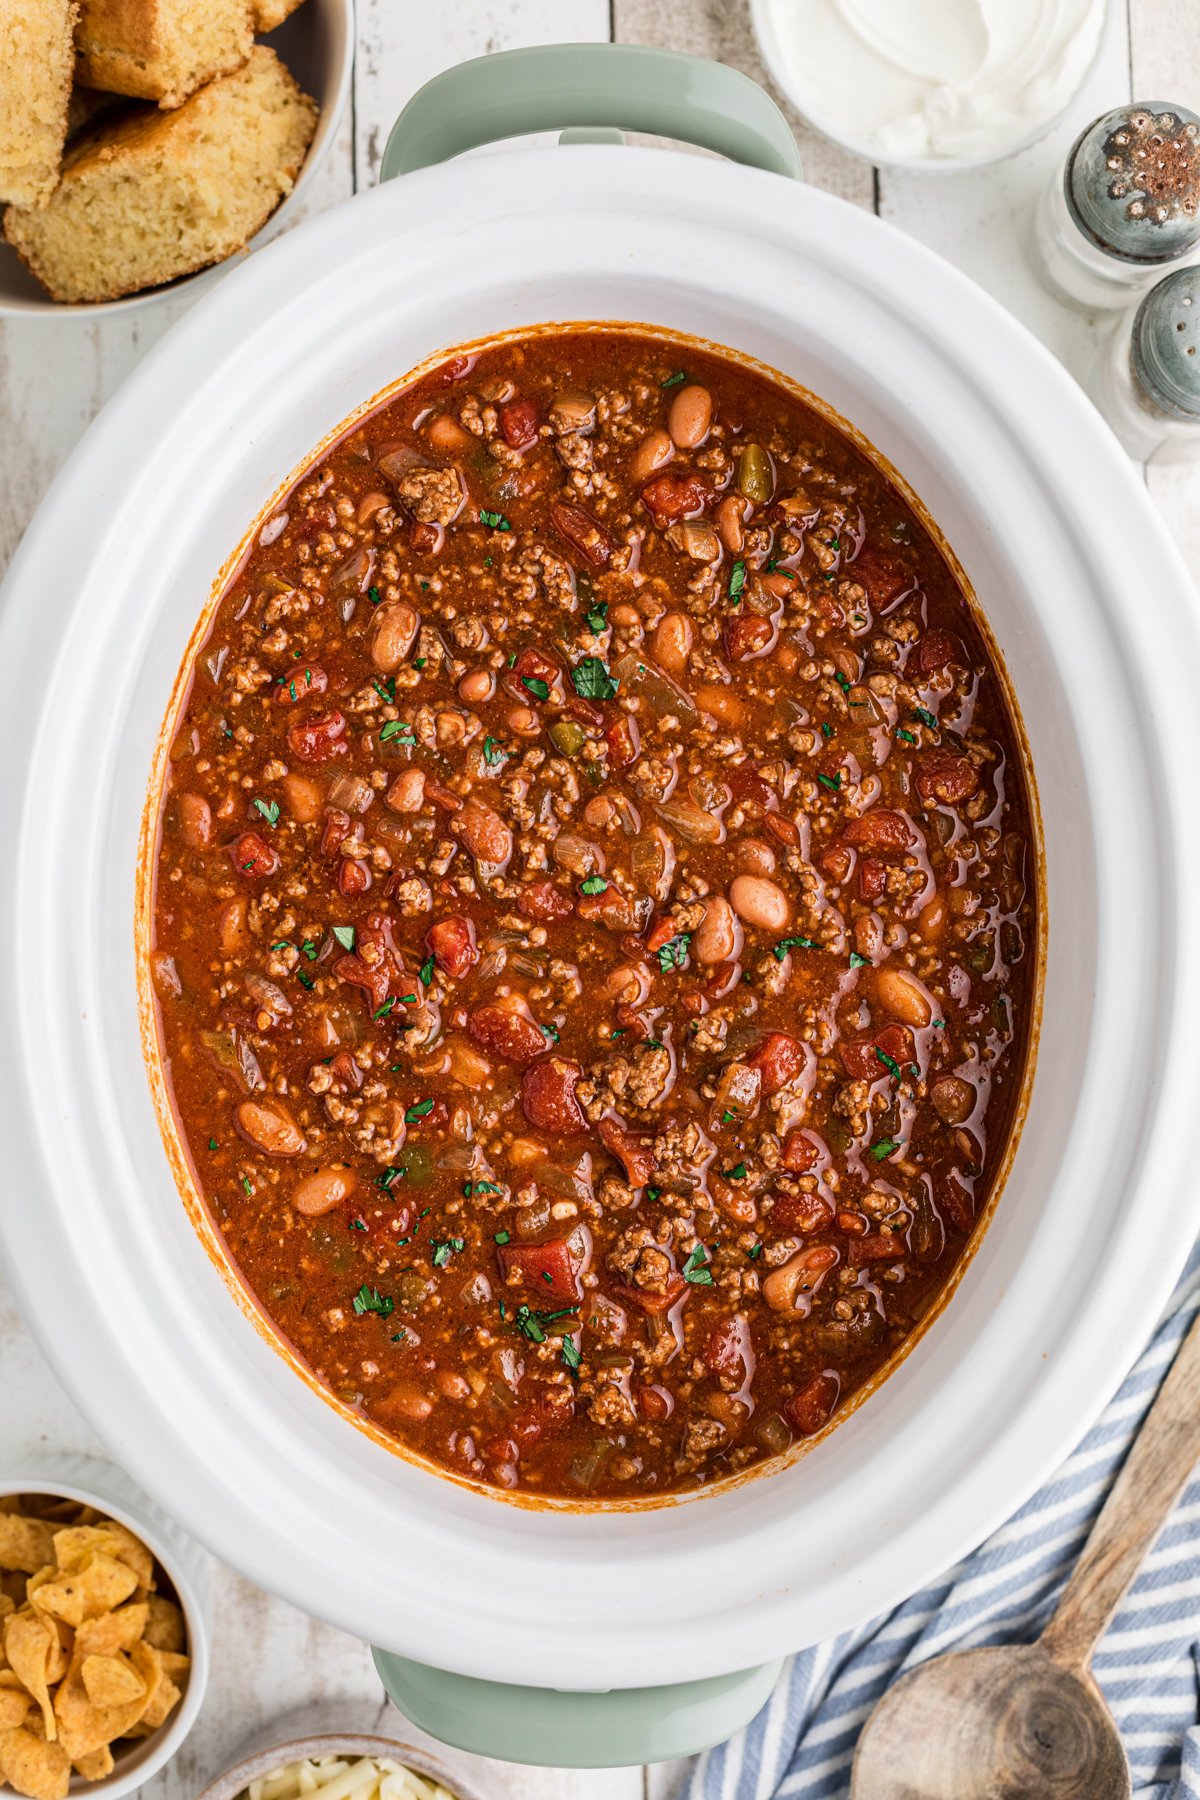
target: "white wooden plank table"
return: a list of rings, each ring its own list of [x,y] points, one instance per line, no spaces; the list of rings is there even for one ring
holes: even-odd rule
[[[1060,305],[1040,288],[1028,262],[1028,225],[1033,198],[1085,119],[1129,97],[1200,103],[1200,6],[1193,0],[1113,0],[1101,57],[1068,123],[1024,155],[976,174],[935,177],[881,172],[827,144],[793,118],[809,180],[877,213],[940,251],[984,285],[1080,375],[1102,327]],[[373,183],[389,127],[407,98],[430,76],[464,57],[543,41],[621,39],[708,54],[763,79],[743,0],[438,0],[360,0],[353,105],[307,206],[315,211]],[[213,1676],[203,1716],[175,1764],[146,1787],[147,1800],[191,1800],[247,1732],[310,1700],[374,1701],[380,1694],[364,1645],[295,1611],[231,1572],[217,1569]],[[187,305],[180,299],[128,318],[94,321],[30,319],[0,323],[0,572],[59,465],[103,402]],[[0,1464],[27,1449],[98,1449],[90,1431],[52,1377],[0,1282]],[[538,1800],[673,1800],[685,1772],[682,1764],[585,1773],[489,1766],[496,1791]],[[1195,576],[1200,577],[1200,468],[1149,467],[1145,477]]]

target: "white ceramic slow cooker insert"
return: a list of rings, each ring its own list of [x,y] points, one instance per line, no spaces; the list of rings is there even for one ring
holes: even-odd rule
[[[111,402],[54,484],[9,573],[0,618],[5,866],[0,888],[10,1018],[5,1041],[9,1166],[2,1241],[28,1319],[81,1410],[143,1484],[213,1551],[267,1587],[383,1648],[471,1677],[580,1690],[692,1680],[758,1665],[894,1604],[997,1526],[1073,1444],[1141,1348],[1200,1223],[1200,1190],[1188,1174],[1193,1053],[1184,1035],[1200,994],[1196,938],[1184,929],[1183,900],[1200,892],[1200,841],[1189,820],[1193,735],[1167,671],[1200,663],[1200,634],[1187,578],[1116,442],[1054,359],[980,291],[917,244],[833,197],[778,177],[675,153],[596,145],[512,151],[414,173],[326,214],[250,259],[179,323]],[[1027,1120],[993,1223],[944,1314],[878,1392],[794,1466],[718,1493],[631,1512],[520,1508],[437,1477],[356,1432],[290,1371],[238,1308],[191,1227],[164,1153],[140,1051],[133,928],[139,829],[152,753],[178,667],[221,564],[297,465],[345,415],[438,350],[529,324],[602,319],[682,330],[752,355],[822,396],[882,450],[928,508],[964,565],[1007,662],[1031,745],[1047,848],[1048,955],[1041,1045]]]

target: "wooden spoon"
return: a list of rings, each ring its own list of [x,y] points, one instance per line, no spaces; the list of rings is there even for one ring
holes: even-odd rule
[[[1054,1615],[1036,1644],[951,1653],[922,1664],[898,1680],[876,1705],[860,1737],[852,1769],[851,1800],[1130,1800],[1132,1777],[1114,1720],[1089,1670],[1094,1650],[1200,1454],[1200,1317],[1189,1332],[1108,1497]]]

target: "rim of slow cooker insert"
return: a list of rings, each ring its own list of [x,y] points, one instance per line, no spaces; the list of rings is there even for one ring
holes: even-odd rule
[[[547,1627],[536,1606],[596,1599],[586,1629],[553,1639],[556,1675],[570,1686],[678,1679],[746,1666],[889,1605],[982,1537],[1032,1490],[1100,1407],[1151,1327],[1194,1233],[1198,1200],[1183,1180],[1185,1144],[1157,1121],[1188,1116],[1182,1013],[1197,984],[1197,949],[1180,930],[1181,897],[1199,858],[1186,826],[1186,730],[1156,701],[1152,654],[1120,596],[1153,590],[1182,658],[1196,648],[1185,575],[1123,459],[1065,373],[1000,309],[918,245],[830,197],[671,153],[593,148],[489,156],[488,191],[520,196],[497,222],[453,169],[431,170],[323,216],[230,275],[143,364],[69,462],[14,564],[0,626],[0,673],[9,693],[0,724],[10,768],[32,764],[42,784],[35,795],[9,785],[0,800],[14,854],[0,891],[15,1003],[10,1135],[27,1192],[50,1191],[46,1209],[9,1208],[0,1227],[27,1313],[51,1361],[102,1434],[199,1536],[256,1579],[350,1630],[467,1674],[544,1677]],[[74,669],[88,698],[86,658],[105,626],[93,592],[115,555],[135,573],[160,527],[138,508],[188,508],[187,471],[253,412],[261,380],[276,373],[271,340],[290,325],[320,354],[321,335],[381,298],[353,284],[383,243],[416,281],[435,218],[438,247],[486,249],[495,226],[510,240],[523,221],[567,241],[581,216],[632,258],[679,219],[757,265],[766,245],[788,305],[803,307],[811,268],[875,295],[884,265],[897,345],[936,345],[948,405],[970,389],[993,451],[1013,460],[978,475],[1011,493],[1053,495],[1060,519],[1043,542],[1051,571],[1069,550],[1077,585],[1091,586],[1103,636],[1080,645],[1072,673],[1119,672],[1127,704],[1122,752],[1144,775],[1121,845],[1154,849],[1155,880],[1134,868],[1128,885],[1162,943],[1133,941],[1127,959],[1148,985],[1130,1034],[1157,1038],[1157,1086],[1137,1067],[1122,1135],[1078,1099],[1067,1148],[1091,1125],[1112,1142],[1114,1171],[1139,1170],[1104,1246],[1080,1243],[1082,1316],[1036,1320],[1051,1361],[997,1341],[991,1319],[971,1317],[970,1367],[997,1410],[971,1428],[960,1376],[944,1385],[959,1433],[953,1469],[912,1472],[910,1446],[931,1439],[932,1409],[913,1415],[914,1364],[882,1393],[904,1388],[906,1436],[893,1447],[898,1494],[922,1482],[920,1516],[898,1516],[890,1493],[879,1501],[887,1538],[811,1564],[811,1589],[797,1587],[796,1521],[762,1498],[771,1489],[801,1501],[786,1472],[702,1507],[581,1517],[606,1524],[607,1538],[581,1537],[576,1514],[536,1541],[548,1595],[534,1594],[528,1616],[505,1614],[485,1584],[464,1601],[469,1573],[507,1560],[522,1577],[533,1565],[528,1526],[548,1516],[457,1506],[449,1483],[438,1529],[460,1533],[456,1567],[414,1567],[403,1592],[336,1520],[326,1543],[318,1508],[348,1476],[331,1462],[285,1492],[274,1460],[295,1449],[267,1371],[247,1396],[253,1443],[231,1398],[206,1378],[207,1258],[179,1275],[138,1191],[119,1198],[121,1222],[146,1225],[144,1243],[115,1242],[118,1197],[107,1204],[94,1175],[66,1190],[65,1170],[88,1172],[82,1144],[95,1127],[109,1182],[140,1189],[128,1146],[105,1138],[96,1099],[132,1038],[107,1050],[88,1022],[100,1005],[99,970],[69,942],[46,939],[55,898],[36,877],[46,854],[68,848],[81,880],[99,865],[103,803],[81,809],[69,773],[106,781],[119,766],[121,745],[71,709]],[[47,644],[43,596],[56,588],[68,521],[90,556]],[[698,1514],[709,1529],[706,1572],[646,1614],[695,1541]],[[818,1465],[843,1471],[837,1440],[863,1425],[858,1414],[812,1458],[814,1509],[829,1508]],[[989,1355],[1029,1377],[1025,1394],[990,1393],[986,1365]],[[165,1320],[121,1260],[127,1253],[148,1288],[160,1279],[178,1309]],[[1101,994],[1085,1026],[1084,1049],[1114,1023]],[[242,414],[218,406],[220,382],[241,376]],[[69,1097],[46,1089],[63,1066],[87,1077]],[[1025,1257],[1012,1289],[1046,1301]],[[136,670],[114,682],[112,710],[131,704]],[[222,1376],[252,1366],[222,1340]],[[1102,950],[1118,943],[1101,891]],[[369,1491],[361,1515],[368,1530],[384,1517]],[[1105,871],[1120,871],[1104,821]],[[106,870],[93,891],[105,898],[118,880]],[[1099,766],[1122,767],[1106,741]],[[131,454],[151,436],[155,460]]]
[[[1033,762],[1015,688],[986,614],[953,547],[908,480],[861,431],[820,395],[760,359],[698,335],[634,320],[576,319],[516,327],[441,348],[353,408],[293,467],[259,508],[214,579],[175,678],[156,742],[140,832],[135,938],[142,1049],[165,1153],[192,1224],[232,1298],[266,1343],[339,1417],[386,1450],[426,1472],[491,1500],[539,1511],[592,1513],[646,1510],[709,1498],[789,1469],[844,1423],[898,1370],[948,1306],[993,1220],[1017,1152],[1035,1073],[1044,994],[1047,938],[1047,891],[1042,822]],[[746,1468],[712,1478],[695,1487],[639,1495],[590,1498],[498,1487],[441,1464],[389,1433],[333,1391],[288,1340],[230,1254],[202,1188],[201,1176],[171,1097],[162,1033],[161,1009],[150,974],[164,787],[181,711],[193,685],[196,661],[221,601],[265,527],[294,488],[330,449],[447,359],[564,333],[619,334],[720,358],[769,382],[826,420],[899,492],[925,528],[958,585],[999,681],[1020,760],[1016,775],[1028,803],[1032,834],[1034,933],[1031,994],[1002,1154],[967,1244],[925,1313],[890,1357],[855,1389],[823,1429]]]

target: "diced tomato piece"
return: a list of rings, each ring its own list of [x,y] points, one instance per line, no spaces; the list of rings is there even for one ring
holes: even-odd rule
[[[765,811],[772,809],[778,804],[774,788],[749,764],[742,763],[722,774],[735,799],[758,807]]]
[[[337,710],[326,715],[297,722],[288,729],[288,742],[293,755],[302,762],[319,764],[345,754],[349,747],[344,737],[346,722],[344,716]]]
[[[913,846],[915,839],[913,828],[900,812],[881,807],[874,807],[848,823],[842,834],[845,840],[859,849],[867,850],[879,855],[896,855]]]
[[[512,673],[525,701],[538,702],[539,695],[527,685],[529,681],[545,683],[552,691],[561,679],[561,666],[544,653],[535,647],[526,647],[520,651],[513,666]]]
[[[507,1285],[524,1287],[534,1307],[544,1307],[547,1300],[563,1303],[576,1302],[582,1298],[579,1273],[566,1239],[552,1239],[540,1244],[523,1244],[511,1243],[497,1248],[502,1275]]]
[[[887,865],[875,857],[864,857],[858,865],[857,878],[859,896],[865,903],[872,904],[881,898],[886,891],[887,881]]]
[[[522,1105],[526,1116],[534,1127],[547,1132],[564,1135],[584,1130],[586,1122],[575,1095],[575,1087],[582,1073],[579,1063],[552,1055],[526,1068],[522,1084]]]
[[[425,939],[425,946],[433,955],[439,969],[448,976],[457,979],[467,974],[478,958],[473,921],[463,915],[452,915],[432,925]]]
[[[763,1097],[771,1097],[791,1083],[804,1069],[808,1059],[803,1045],[788,1034],[780,1032],[769,1032],[764,1038],[753,1054],[747,1060],[747,1066],[760,1072]]]
[[[538,434],[538,409],[531,400],[516,398],[501,405],[499,412],[499,422],[505,441],[510,448],[523,449],[535,441]]]
[[[470,1014],[467,1027],[470,1035],[484,1050],[502,1059],[519,1065],[530,1061],[548,1048],[549,1040],[538,1025],[521,1013],[493,1004],[477,1008]]]
[[[821,1430],[832,1414],[840,1393],[840,1377],[832,1371],[826,1371],[813,1377],[799,1389],[783,1407],[784,1417],[797,1432],[805,1436],[812,1435]]]
[[[787,1133],[782,1145],[782,1165],[789,1173],[802,1174],[811,1171],[821,1159],[825,1148],[811,1132],[797,1128]]]
[[[342,844],[350,830],[350,819],[348,814],[338,809],[329,808],[325,811],[323,828],[318,850],[323,857],[331,857],[340,853]]]
[[[470,854],[484,863],[500,866],[506,863],[512,854],[513,838],[511,829],[500,814],[472,794],[453,821],[453,829],[461,838]]]
[[[724,630],[724,637],[727,654],[734,661],[746,660],[763,654],[773,641],[775,634],[775,627],[771,620],[758,613],[742,610],[727,621]]]
[[[669,1277],[665,1290],[661,1292],[652,1292],[624,1284],[613,1284],[610,1289],[611,1294],[622,1304],[635,1308],[650,1316],[659,1316],[665,1314],[682,1298],[690,1293],[691,1285],[677,1270]]]
[[[977,768],[967,757],[945,749],[933,748],[919,752],[917,759],[916,785],[921,796],[926,802],[936,802],[950,806],[956,805],[976,792],[979,786],[979,776]]]
[[[770,1228],[784,1233],[801,1233],[807,1235],[827,1230],[834,1221],[834,1209],[830,1202],[819,1194],[776,1194],[767,1219]]]
[[[894,559],[869,547],[864,547],[845,571],[848,578],[859,582],[866,590],[871,604],[877,608],[886,608],[914,585],[912,576]]]
[[[599,1125],[599,1134],[606,1148],[621,1162],[630,1186],[637,1188],[645,1186],[650,1180],[654,1170],[653,1140],[648,1136],[630,1131],[613,1118],[604,1118]]]
[[[609,753],[608,759],[610,768],[620,770],[632,765],[640,755],[640,734],[634,718],[628,714],[621,714],[604,731]]]
[[[662,917],[654,923],[647,938],[645,947],[647,955],[655,953],[679,934],[677,924],[669,917]]]
[[[427,773],[424,785],[424,797],[443,810],[453,813],[464,809],[465,803],[461,796]]]
[[[836,885],[841,885],[849,876],[852,864],[850,849],[842,841],[836,841],[825,846],[817,855],[815,859],[818,868],[826,880]]]
[[[674,1398],[668,1390],[660,1386],[639,1386],[632,1390],[638,1413],[641,1418],[654,1423],[664,1422],[669,1417],[674,1408]]]
[[[443,526],[433,521],[414,521],[409,525],[408,538],[410,549],[419,554],[433,554],[441,549],[445,534]]]
[[[430,377],[431,385],[434,381],[442,385],[449,385],[463,378],[475,364],[478,357],[459,353],[449,359]]]
[[[664,472],[655,477],[641,489],[641,498],[657,527],[662,530],[685,518],[694,516],[701,512],[709,497],[708,487],[698,476]]]
[[[271,875],[279,866],[280,859],[275,849],[256,832],[246,831],[230,847],[230,856],[237,872],[253,880]]]
[[[712,1331],[701,1354],[703,1362],[713,1374],[726,1379],[742,1379],[753,1370],[753,1357],[747,1321],[738,1314],[725,1319]]]
[[[335,1086],[345,1092],[353,1092],[361,1088],[363,1081],[363,1072],[353,1054],[348,1050],[343,1050],[336,1053],[329,1064],[330,1074]]]
[[[896,1262],[904,1256],[906,1249],[905,1240],[898,1235],[888,1232],[849,1237],[846,1247],[846,1259],[851,1265],[858,1266],[875,1262]]]
[[[950,633],[940,628],[935,628],[926,632],[919,642],[906,668],[906,678],[910,666],[920,675],[931,676],[950,666],[967,667],[966,658],[960,640]]]
[[[367,994],[373,1013],[382,1007],[391,993],[407,991],[393,985],[401,979],[404,971],[393,939],[391,923],[387,915],[376,912],[368,915],[366,921],[357,928],[355,953],[339,957],[333,965],[335,974],[342,980],[363,990]]]
[[[890,1073],[886,1059],[905,1071],[912,1062],[914,1053],[913,1038],[908,1028],[897,1024],[889,1024],[874,1034],[846,1041],[839,1045],[839,1052],[848,1074],[854,1079],[872,1081]]]
[[[593,567],[603,567],[608,563],[616,547],[615,541],[598,521],[583,508],[570,502],[555,501],[550,503],[548,511],[555,528],[569,548]]]
[[[372,873],[364,861],[345,857],[340,864],[338,874],[338,889],[344,896],[356,896],[368,891],[372,884]]]
[[[941,1211],[948,1215],[955,1228],[964,1233],[972,1230],[975,1214],[973,1193],[956,1173],[950,1173],[938,1190],[937,1198]]]
[[[576,902],[576,911],[579,918],[586,921],[597,921],[607,930],[614,933],[635,934],[644,931],[652,912],[653,902],[649,895],[625,896],[611,883],[601,895],[581,895]],[[626,954],[637,954],[642,946],[638,945]]]
[[[280,679],[275,688],[274,695],[276,702],[283,705],[291,705],[308,697],[326,691],[329,678],[323,669],[315,665],[309,665]]]
[[[552,880],[546,879],[531,884],[523,888],[518,896],[517,903],[518,910],[528,918],[538,921],[546,921],[568,917],[574,910],[574,900],[572,896],[557,886]]]

